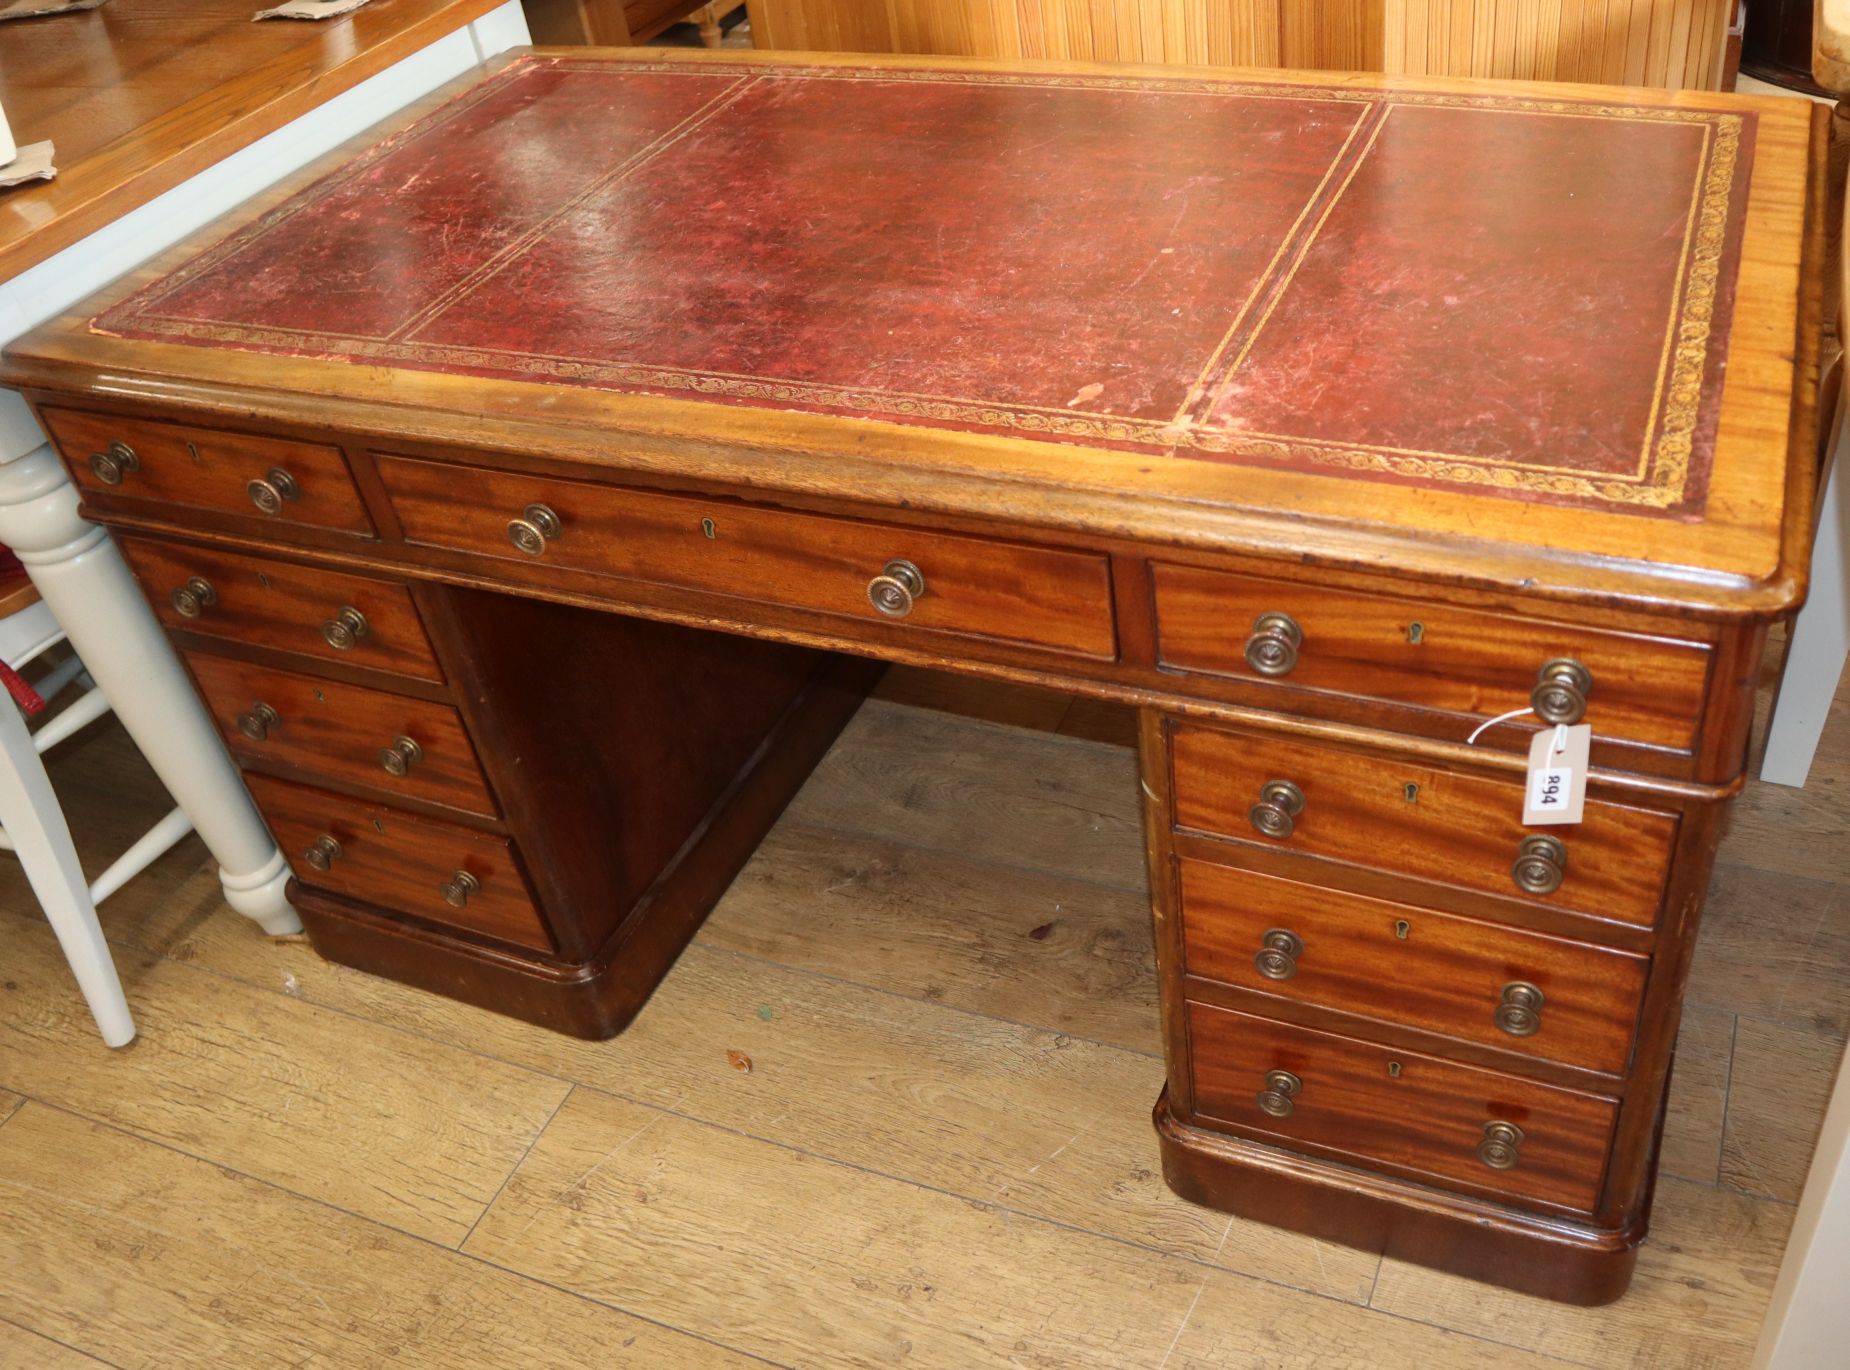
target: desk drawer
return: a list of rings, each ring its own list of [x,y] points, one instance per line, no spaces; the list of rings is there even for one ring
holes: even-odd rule
[[[1184,858],[1179,869],[1185,970],[1192,975],[1311,1004],[1618,1075],[1628,1067],[1648,962],[1644,956]]]
[[[371,536],[375,533],[341,450],[331,445],[50,407],[40,414],[84,495],[110,501],[153,501]]]
[[[490,818],[498,815],[458,712],[447,706],[196,652],[187,654],[187,662],[214,717],[232,750],[242,759],[293,767],[320,777],[379,791],[384,797],[407,796]]]
[[[118,543],[165,627],[438,683],[444,678],[408,590],[402,584],[216,550],[121,536]],[[183,593],[196,580],[204,580],[208,591]]]
[[[1583,1213],[1592,1213],[1598,1203],[1616,1111],[1615,1101],[1435,1058],[1190,1002],[1187,1017],[1196,1114],[1290,1145],[1307,1145],[1367,1165],[1386,1165],[1411,1175]]]
[[[1530,829],[1521,824],[1522,784],[1443,770],[1412,759],[1391,759],[1272,737],[1180,725],[1172,734],[1175,819],[1181,828],[1643,926],[1654,924],[1667,878],[1678,820],[1676,814],[1589,798],[1579,825]],[[1557,842],[1565,856],[1553,890],[1522,887],[1514,871],[1526,839]],[[1277,805],[1265,805],[1263,791],[1276,780],[1295,788],[1301,805],[1282,835],[1267,834],[1257,824],[1278,822]]]
[[[246,776],[251,793],[302,885],[533,949],[550,952],[554,946],[506,838],[402,814],[390,808],[256,775]]]
[[[1110,580],[1106,557],[716,500],[712,501],[387,456],[377,465],[410,542],[838,615],[884,629],[952,633],[1108,660],[1116,653]],[[870,601],[874,578],[900,579],[887,571],[891,561],[911,562],[922,576],[924,590],[910,603],[898,595],[884,614]],[[548,521],[524,513],[538,503],[558,519],[555,535],[539,536]],[[510,528],[527,539],[531,558],[515,548]]]
[[[1249,680],[1328,695],[1384,701],[1459,714],[1461,742],[1478,721],[1528,706],[1543,665],[1558,658],[1579,661],[1591,675],[1585,715],[1596,735],[1686,751],[1694,748],[1712,657],[1709,645],[1470,610],[1437,604],[1159,563],[1152,567],[1161,663],[1171,669]],[[1258,620],[1273,613],[1288,616],[1301,640],[1273,664],[1276,674],[1262,674],[1246,657]]]

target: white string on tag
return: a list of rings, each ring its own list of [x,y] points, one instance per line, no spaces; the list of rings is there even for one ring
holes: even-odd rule
[[[1503,714],[1485,721],[1473,731],[1467,740],[1467,745],[1474,745],[1479,737],[1487,730],[1497,725],[1534,712],[1533,707],[1524,707]],[[1564,731],[1558,732],[1555,741],[1557,750],[1564,746]]]
[[[1556,754],[1564,752],[1567,748],[1568,730],[1568,724],[1558,724],[1555,730],[1551,745],[1551,752]]]

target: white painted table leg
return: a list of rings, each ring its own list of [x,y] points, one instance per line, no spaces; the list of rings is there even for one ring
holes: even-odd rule
[[[283,893],[291,871],[267,831],[221,741],[112,540],[102,530],[78,517],[78,496],[48,445],[0,467],[0,542],[13,548],[128,732],[216,858],[228,903],[275,936],[300,931],[300,921]]]

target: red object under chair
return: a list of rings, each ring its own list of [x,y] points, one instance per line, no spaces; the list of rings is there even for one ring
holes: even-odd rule
[[[0,683],[23,711],[29,715],[38,713],[44,709],[46,701],[7,663],[0,660]],[[26,573],[16,556],[6,547],[0,545],[0,592],[16,580],[25,578]]]

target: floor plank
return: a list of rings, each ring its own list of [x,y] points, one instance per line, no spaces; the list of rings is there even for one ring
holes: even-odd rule
[[[1850,888],[1835,882],[1723,863],[1716,866],[1693,958],[1687,992],[1689,999],[1767,1021],[1784,1022],[1842,1038],[1850,1028]]]
[[[85,1354],[0,1318],[0,1370],[96,1370],[100,1367],[110,1367],[113,1363]]]
[[[115,959],[140,1030],[139,1040],[119,1053],[103,1047],[48,928],[36,919],[0,913],[0,960],[8,975],[0,1002],[0,1085],[133,1131],[426,1237],[453,1244],[465,1235],[568,1090],[560,1081],[310,1007],[163,959],[118,951]],[[263,939],[247,925],[237,931],[259,945]]]
[[[1178,1199],[1161,1181],[1149,1110],[1163,1082],[1161,1060],[1048,1031],[1007,1023],[747,959],[696,942],[629,1030],[605,1044],[576,1040],[326,963],[305,946],[267,944],[228,916],[177,920],[166,948],[183,960],[328,1007],[484,1052],[496,1058],[906,1180],[1354,1302],[1365,1300],[1378,1259],[1257,1224],[1238,1222]],[[753,1068],[745,1075],[728,1063],[727,1051],[745,1052]]]
[[[1153,940],[1146,894],[1035,871],[1002,869],[958,855],[810,827],[788,819],[773,830],[700,933],[707,944],[1152,1054],[1161,1053]]]
[[[1289,1327],[1293,1351],[1308,1364],[1383,1365],[1382,1348],[1398,1343],[1409,1366],[1482,1365],[1490,1347],[1409,1323],[1391,1325],[1356,1308],[1024,1219],[982,1204],[910,1186],[607,1096],[579,1090],[568,1101],[464,1247],[501,1265],[680,1326],[714,1329],[749,1351],[809,1366],[1059,1367],[1072,1370],[1242,1363],[1219,1354],[1221,1348],[1254,1348]]]
[[[863,707],[786,813],[798,823],[867,834],[982,860],[1137,890],[1146,888],[1135,753],[1074,738],[1062,738],[874,700]]]
[[[1370,1306],[1441,1326],[1498,1339],[1604,1370],[1715,1370],[1746,1365],[1768,1301],[1793,1210],[1785,1205],[1666,1177],[1658,1181],[1652,1233],[1641,1250],[1634,1282],[1627,1296],[1604,1308],[1576,1308],[1528,1297],[1392,1260],[1385,1262]]]
[[[1680,1028],[1659,1158],[1661,1172],[1712,1186],[1719,1181],[1722,1143],[1728,1100],[1729,1078],[1736,1022],[1733,1014],[1686,1004]]]
[[[0,1090],[0,1126],[4,1126],[5,1122],[10,1119],[24,1102],[24,1097],[4,1090]]]
[[[0,1317],[127,1367],[304,1365],[449,1370],[453,1367],[636,1367],[641,1370],[743,1367],[758,1363],[706,1342],[594,1304],[123,1133],[35,1103],[0,1132],[0,1190],[8,1218],[0,1224]]]
[[[1741,1017],[1737,1029],[1727,1120],[1721,1155],[1721,1181],[1745,1191],[1794,1202],[1803,1188],[1844,1045],[1838,1038]]]

